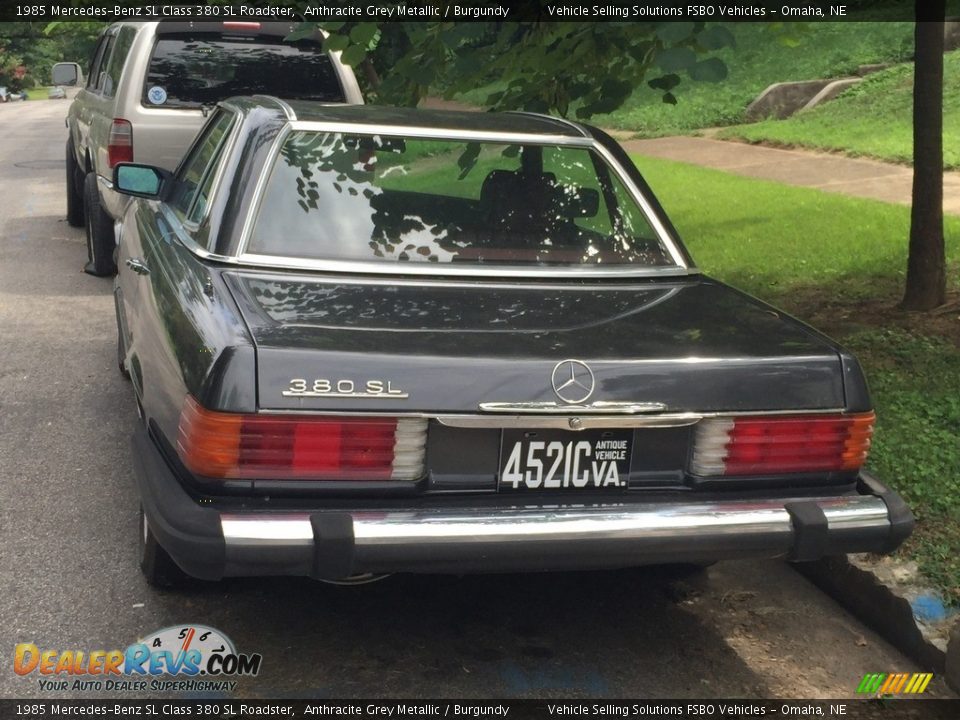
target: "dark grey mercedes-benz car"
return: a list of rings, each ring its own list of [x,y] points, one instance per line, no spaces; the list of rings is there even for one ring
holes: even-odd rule
[[[114,187],[136,197],[123,219],[116,287],[120,368],[131,376],[143,422],[133,437],[142,510],[142,567],[152,583],[165,584],[181,578],[284,574],[338,580],[394,572],[469,572],[614,567],[752,556],[804,560],[847,551],[891,551],[911,532],[912,516],[900,498],[863,470],[875,419],[858,361],[831,340],[763,303],[701,274],[636,168],[616,143],[594,128],[531,113],[458,113],[293,103],[257,96],[220,104],[175,174],[131,163],[116,166]]]

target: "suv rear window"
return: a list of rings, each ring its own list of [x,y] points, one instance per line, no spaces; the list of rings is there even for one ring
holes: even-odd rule
[[[239,95],[267,94],[287,99],[302,99],[336,102],[344,102],[344,94],[332,62],[318,43],[311,41],[284,42],[280,37],[235,37],[205,34],[173,34],[160,37],[155,45],[141,99],[142,104],[149,107],[192,108],[213,104],[229,97]]]

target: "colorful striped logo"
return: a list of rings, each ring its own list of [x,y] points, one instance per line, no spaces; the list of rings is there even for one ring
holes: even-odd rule
[[[868,673],[863,678],[857,689],[857,693],[876,695],[911,694],[919,694],[925,691],[933,677],[933,673]]]

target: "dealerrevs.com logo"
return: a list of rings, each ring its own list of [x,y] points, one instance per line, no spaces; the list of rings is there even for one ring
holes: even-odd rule
[[[238,653],[232,641],[220,631],[207,626],[192,624],[165,628],[151,634],[121,650],[41,649],[34,643],[16,644],[14,655],[14,672],[21,676],[38,675],[39,689],[53,691],[156,691],[234,690],[237,684],[232,678],[242,676],[257,676],[263,658],[259,653],[248,654]]]

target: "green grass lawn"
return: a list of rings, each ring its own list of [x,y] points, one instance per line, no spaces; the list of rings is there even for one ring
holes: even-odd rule
[[[781,145],[841,151],[851,155],[864,155],[895,162],[912,163],[912,93],[913,79],[912,64],[907,63],[896,66],[870,76],[834,100],[811,110],[783,120],[771,120],[730,128],[721,132],[719,137]],[[944,93],[943,144],[945,165],[950,168],[960,168],[960,50],[944,55]]]
[[[917,530],[902,552],[918,561],[923,573],[960,604],[960,331],[956,312],[938,316],[900,313],[892,309],[902,292],[909,222],[909,208],[740,177],[679,163],[634,157],[703,270],[801,317],[848,346],[864,363],[878,413],[878,428],[868,466],[905,497],[918,518]],[[960,217],[947,219],[946,233],[952,291],[957,291],[960,260]]]
[[[49,86],[45,86],[41,87],[38,87],[27,89],[28,96],[28,100],[44,100],[48,99]]]
[[[810,24],[799,45],[792,47],[782,43],[766,23],[724,23],[736,38],[736,47],[723,49],[716,54],[727,63],[729,75],[720,83],[695,82],[685,78],[676,91],[678,102],[675,106],[663,103],[659,92],[651,90],[644,82],[618,111],[610,114],[594,116],[589,122],[601,126],[634,131],[648,137],[686,133],[699,128],[729,125],[742,122],[744,109],[761,91],[774,82],[844,76],[854,72],[860,64],[904,61],[913,53],[912,23],[894,22],[859,23],[855,22],[831,23]],[[461,101],[482,105],[490,92],[502,89],[502,84],[495,83],[459,96]],[[655,77],[658,71],[654,67],[647,79]]]

